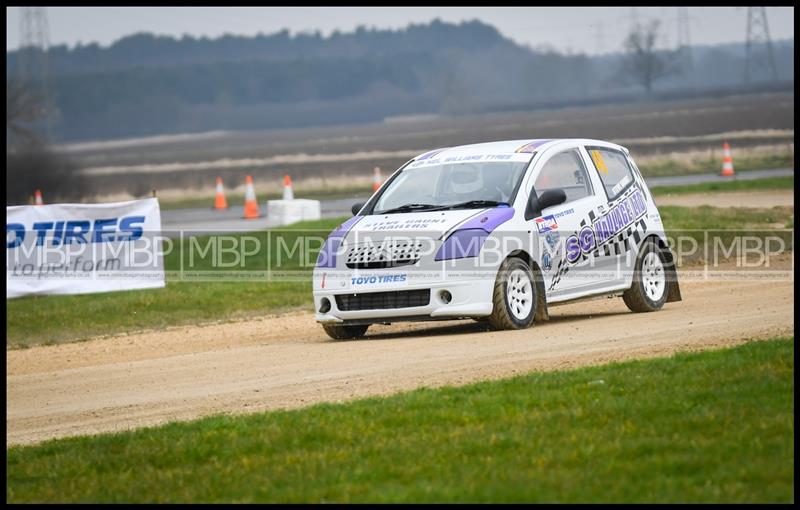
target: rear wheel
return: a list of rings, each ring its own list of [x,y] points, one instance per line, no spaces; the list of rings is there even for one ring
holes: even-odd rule
[[[536,300],[536,288],[531,268],[524,260],[517,258],[507,258],[500,267],[495,284],[493,296],[493,313],[488,317],[488,321],[494,329],[523,329],[531,326],[534,320]]]
[[[332,339],[339,340],[351,339],[363,337],[369,326],[368,324],[360,325],[323,324],[321,325],[325,331]]]
[[[650,240],[643,244],[636,263],[632,285],[623,295],[623,299],[628,308],[634,312],[649,312],[658,310],[662,308],[667,298],[667,282],[665,266],[666,262],[663,254],[654,241]]]

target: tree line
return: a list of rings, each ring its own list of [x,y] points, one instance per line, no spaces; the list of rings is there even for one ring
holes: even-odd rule
[[[414,24],[398,31],[360,28],[350,33],[304,33],[291,35],[286,31],[253,37],[225,36],[216,39],[185,37],[175,38],[142,33],[126,37],[106,48],[93,44],[73,47],[55,46],[48,53],[53,108],[52,137],[56,140],[98,139],[224,129],[263,129],[377,121],[391,115],[429,113],[453,114],[487,110],[501,105],[565,101],[684,87],[712,87],[740,81],[743,64],[743,44],[694,49],[695,61],[692,69],[680,69],[668,51],[655,49],[656,25],[643,28],[642,34],[631,34],[619,53],[593,57],[533,49],[516,44],[493,27],[477,21],[455,24],[436,21],[426,24]],[[793,81],[793,41],[775,44],[776,56],[782,77]],[[7,53],[7,90],[11,90],[21,50]]]

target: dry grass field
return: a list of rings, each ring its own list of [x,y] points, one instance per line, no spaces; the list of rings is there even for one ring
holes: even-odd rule
[[[712,161],[719,158],[722,141],[729,140],[735,151],[748,150],[793,153],[794,129],[794,96],[790,93],[754,95],[559,109],[539,111],[489,114],[476,116],[426,117],[375,124],[251,132],[217,132],[60,146],[89,177],[102,197],[114,194],[141,196],[156,188],[160,193],[178,190],[189,193],[208,192],[217,176],[222,176],[227,188],[237,188],[249,173],[265,193],[278,186],[284,173],[290,173],[296,182],[316,180],[319,187],[338,186],[341,175],[353,186],[355,178],[368,183],[374,166],[380,166],[386,174],[420,152],[430,148],[504,139],[570,137],[598,138],[619,142],[629,147],[637,158],[666,159],[699,157]]]

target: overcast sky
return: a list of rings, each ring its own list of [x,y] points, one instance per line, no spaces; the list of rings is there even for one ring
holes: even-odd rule
[[[534,47],[548,45],[558,50],[594,54],[618,50],[635,14],[642,21],[658,17],[664,25],[663,45],[674,45],[677,40],[676,8],[671,7],[431,7],[83,7],[48,7],[47,11],[50,44],[69,44],[97,42],[105,46],[126,35],[143,31],[174,36],[189,35],[216,37],[228,33],[242,35],[268,34],[286,28],[292,33],[320,30],[325,36],[334,30],[351,31],[359,25],[381,28],[400,28],[412,23],[427,22],[435,18],[453,22],[476,19],[497,27],[503,34],[519,43]],[[711,44],[746,40],[746,7],[690,7],[691,44]],[[768,26],[773,39],[794,38],[794,7],[767,7]],[[20,7],[7,7],[7,49],[17,49],[20,39]]]

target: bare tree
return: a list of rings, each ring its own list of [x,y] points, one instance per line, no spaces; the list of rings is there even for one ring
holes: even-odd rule
[[[35,132],[30,125],[42,117],[41,99],[27,87],[13,79],[7,82],[7,134],[26,145],[35,145],[41,142]]]
[[[19,80],[11,79],[7,81],[7,144],[6,175],[7,206],[25,204],[36,189],[41,189],[49,202],[68,200],[74,201],[92,193],[89,181],[78,170],[76,164],[65,155],[54,150],[48,146],[46,139],[37,133],[36,123],[46,117],[47,113],[41,96]]]
[[[623,57],[622,66],[623,72],[636,83],[643,86],[648,94],[652,91],[653,84],[658,80],[671,74],[676,73],[679,69],[676,51],[659,50],[656,48],[659,32],[660,21],[653,20],[645,25],[637,24],[625,40],[624,47],[627,54]]]

